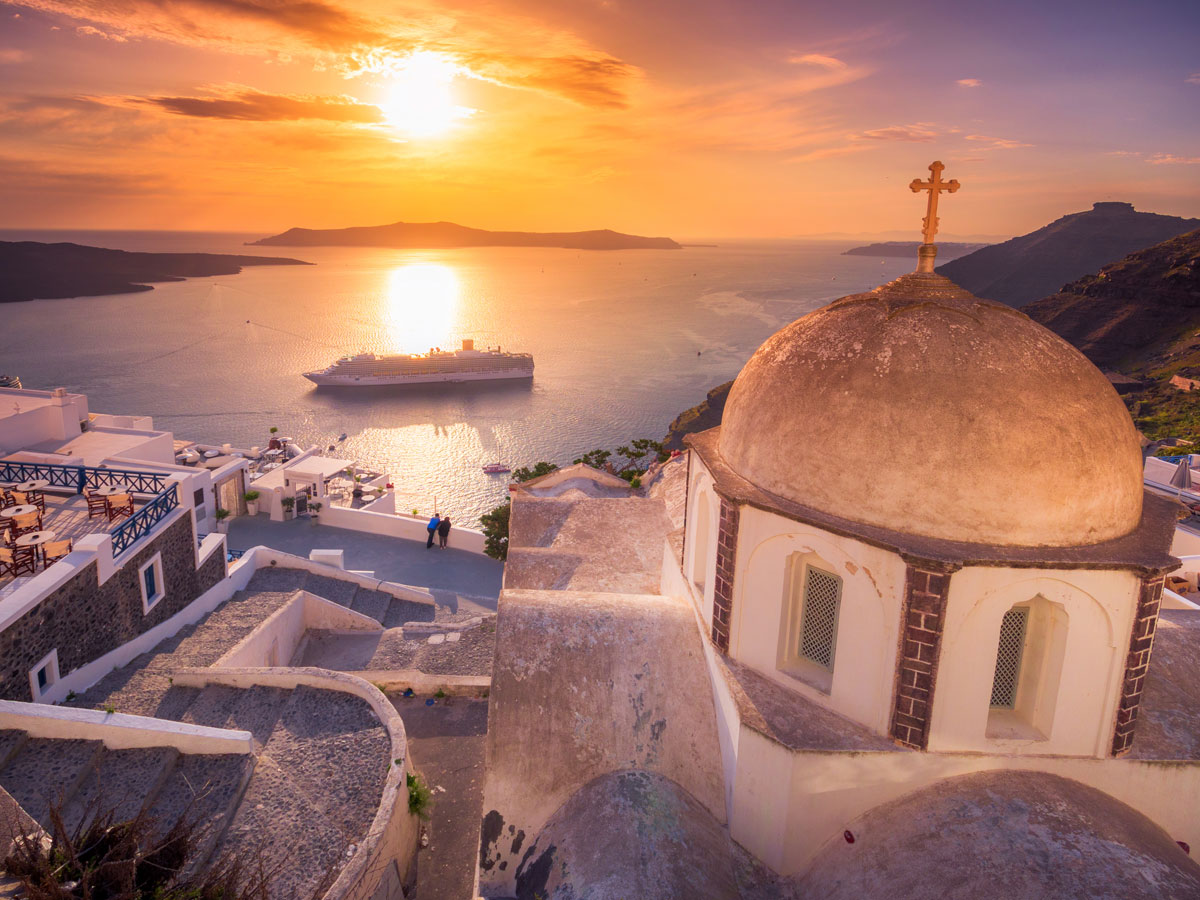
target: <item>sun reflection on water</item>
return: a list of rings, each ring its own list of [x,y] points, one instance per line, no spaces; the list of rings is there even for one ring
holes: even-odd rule
[[[387,328],[388,348],[390,352],[423,353],[434,347],[454,349],[453,337],[460,292],[460,283],[454,270],[450,266],[434,263],[414,263],[398,267],[389,273],[385,298],[384,320]]]

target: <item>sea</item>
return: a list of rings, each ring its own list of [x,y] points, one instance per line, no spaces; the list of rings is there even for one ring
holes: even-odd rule
[[[481,465],[499,460],[515,467],[544,460],[564,465],[591,448],[614,448],[635,438],[661,439],[676,414],[702,401],[711,387],[733,378],[758,346],[781,326],[838,297],[872,288],[913,269],[914,260],[841,255],[854,241],[722,241],[676,250],[583,251],[534,248],[415,249],[246,247],[260,235],[230,233],[7,231],[0,240],[63,241],[137,251],[232,253],[299,258],[314,266],[246,267],[241,274],[158,284],[150,292],[0,305],[0,372],[19,375],[25,387],[87,393],[92,411],[152,416],[156,427],[199,442],[265,447],[272,425],[299,443],[392,475],[402,509],[441,510],[467,526],[507,496],[507,478],[483,474]],[[455,348],[462,341],[534,354],[533,382],[369,388],[318,388],[301,376],[351,352],[411,352]]]

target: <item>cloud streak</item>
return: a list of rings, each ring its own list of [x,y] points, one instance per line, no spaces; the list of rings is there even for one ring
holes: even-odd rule
[[[374,105],[366,104],[347,96],[310,96],[273,94],[239,86],[216,89],[218,95],[210,97],[166,96],[126,98],[129,102],[153,106],[170,113],[189,117],[251,121],[291,121],[311,119],[364,124],[381,123],[384,119],[382,111]]]

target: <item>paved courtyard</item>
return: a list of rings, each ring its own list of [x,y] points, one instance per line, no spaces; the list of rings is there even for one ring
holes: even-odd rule
[[[227,541],[230,549],[242,550],[261,545],[306,558],[312,549],[343,549],[347,569],[372,571],[380,579],[429,589],[440,606],[449,607],[452,612],[466,611],[495,612],[503,576],[503,562],[453,548],[445,550],[427,549],[425,543],[313,524],[308,519],[299,518],[277,523],[260,514],[254,517],[244,516],[231,519]]]

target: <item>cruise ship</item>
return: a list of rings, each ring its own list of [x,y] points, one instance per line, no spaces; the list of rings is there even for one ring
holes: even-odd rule
[[[424,354],[382,354],[364,353],[343,357],[321,371],[303,373],[305,377],[319,386],[378,386],[444,382],[455,383],[473,381],[532,378],[534,367],[532,354],[504,352],[500,349],[475,350],[473,340],[463,340],[461,349],[452,351],[433,349]]]

